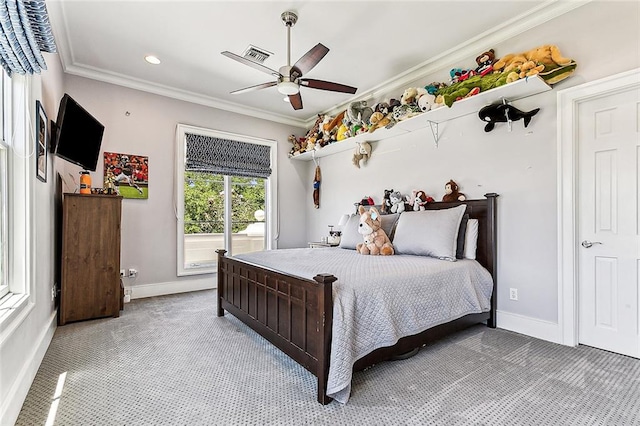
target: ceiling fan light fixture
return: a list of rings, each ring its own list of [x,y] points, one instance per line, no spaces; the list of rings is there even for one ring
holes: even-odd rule
[[[284,95],[293,95],[298,93],[299,91],[299,87],[297,83],[289,81],[283,81],[279,83],[278,82],[277,88],[278,92]]]

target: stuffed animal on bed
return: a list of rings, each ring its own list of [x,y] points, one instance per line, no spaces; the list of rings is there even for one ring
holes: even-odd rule
[[[377,209],[373,207],[366,209],[361,205],[358,210],[360,217],[358,231],[363,237],[364,243],[357,243],[356,250],[357,252],[364,255],[393,255],[394,251],[393,246],[384,229],[382,229],[380,215]]]

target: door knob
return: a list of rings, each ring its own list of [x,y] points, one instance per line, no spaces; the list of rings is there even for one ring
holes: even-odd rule
[[[603,244],[600,242],[591,242],[587,240],[583,240],[581,244],[584,248],[589,248],[596,244]]]

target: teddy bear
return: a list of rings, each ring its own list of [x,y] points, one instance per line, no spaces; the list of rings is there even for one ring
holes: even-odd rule
[[[366,164],[371,155],[372,150],[371,145],[367,142],[361,142],[356,145],[352,160],[353,164],[358,168],[360,168],[360,160],[363,160],[363,163]]]
[[[405,211],[405,199],[399,191],[393,191],[389,196],[390,201],[391,205],[390,210],[391,213],[401,213]]]
[[[493,65],[496,61],[494,49],[487,50],[489,51],[484,52],[476,58],[476,62],[478,66],[475,70],[475,74],[483,76],[493,71]]]
[[[466,200],[466,196],[462,193],[459,192],[459,188],[456,182],[450,179],[445,185],[445,194],[442,199],[443,202],[462,201]]]
[[[359,254],[368,255],[394,255],[394,249],[392,243],[384,230],[381,226],[380,214],[375,207],[371,207],[367,210],[363,206],[359,206],[358,211],[360,218],[358,229],[358,233],[363,236],[363,243],[356,244],[356,250]]]
[[[432,94],[426,93],[419,97],[418,101],[418,105],[419,109],[423,112],[426,112],[432,109],[437,105],[435,102],[436,97]]]

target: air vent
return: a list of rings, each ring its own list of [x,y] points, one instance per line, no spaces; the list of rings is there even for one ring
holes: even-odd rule
[[[254,45],[250,45],[243,54],[243,57],[250,60],[261,64],[265,62],[265,60],[269,58],[273,53],[267,51],[267,50],[253,46]]]

